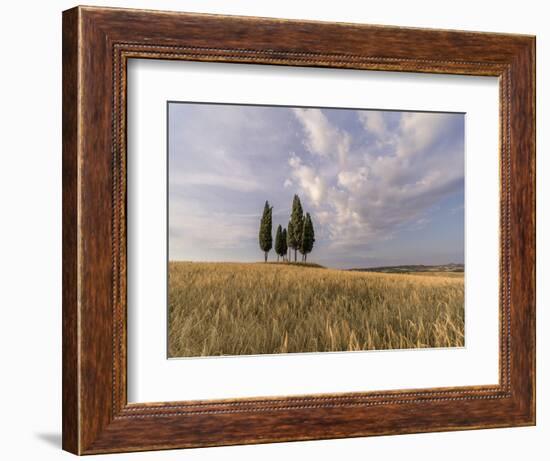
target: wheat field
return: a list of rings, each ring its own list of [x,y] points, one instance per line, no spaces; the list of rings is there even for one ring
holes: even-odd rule
[[[464,345],[464,277],[456,274],[415,275],[357,272],[283,264],[169,262],[168,353],[170,357],[236,355],[419,348],[438,347],[458,347]]]

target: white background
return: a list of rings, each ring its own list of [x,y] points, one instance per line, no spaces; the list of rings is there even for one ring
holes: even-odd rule
[[[499,165],[498,144],[499,94],[497,78],[289,67],[141,60],[128,64],[128,305],[128,399],[133,402],[170,401],[200,399],[424,388],[460,385],[489,385],[498,383]],[[466,188],[466,281],[466,348],[355,352],[320,354],[288,354],[166,360],[167,325],[166,308],[167,293],[166,258],[167,217],[166,100],[344,107],[465,112]]]
[[[1,457],[7,459],[68,459],[72,456],[60,451],[61,399],[61,11],[75,4],[68,1],[5,2],[0,19],[0,30],[3,55],[0,91],[0,112],[2,127],[0,138],[0,195],[2,215],[0,237],[0,347],[3,362],[0,389],[3,400],[0,413]],[[164,460],[347,459],[465,460],[489,456],[498,460],[547,459],[550,433],[550,377],[548,367],[550,322],[547,314],[549,289],[542,286],[547,273],[550,254],[543,235],[550,232],[550,219],[542,211],[549,204],[550,182],[543,183],[543,177],[548,175],[548,160],[541,154],[549,149],[549,136],[542,128],[550,126],[550,96],[544,84],[550,77],[550,34],[544,2],[529,0],[519,2],[464,0],[459,3],[442,3],[438,1],[414,1],[358,2],[354,0],[316,2],[238,0],[154,1],[110,1],[111,6],[120,6],[370,23],[537,34],[538,82],[538,131],[538,288],[538,423],[536,427],[294,443],[118,455],[115,459]],[[89,0],[87,4],[102,4]]]

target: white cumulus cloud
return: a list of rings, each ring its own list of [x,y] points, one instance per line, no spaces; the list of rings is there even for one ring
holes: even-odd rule
[[[358,114],[359,121],[363,124],[364,128],[379,138],[384,138],[388,136],[387,128],[385,120],[382,112],[378,111],[359,111]]]
[[[332,125],[320,109],[308,109],[296,108],[292,111],[302,126],[306,136],[304,144],[310,153],[328,157],[336,157],[343,164],[346,160],[350,146],[351,138],[348,133]]]
[[[303,164],[300,158],[294,154],[289,158],[289,164],[292,169],[292,175],[303,191],[307,194],[309,198],[316,206],[320,206],[326,196],[327,188],[326,184],[323,178],[317,173],[313,167]]]
[[[370,152],[360,142],[355,149],[349,150],[353,139],[347,132],[347,161],[336,168],[330,166],[334,159],[327,158],[330,146],[335,146],[344,138],[343,132],[336,127],[318,110],[314,112],[302,110],[298,113],[308,140],[307,147],[311,150],[318,150],[321,157],[299,156],[295,154],[289,160],[293,177],[316,208],[316,213],[326,225],[333,245],[342,246],[364,245],[372,241],[389,238],[405,225],[417,228],[428,223],[425,214],[447,196],[460,190],[463,185],[464,171],[463,126],[456,114],[412,113],[402,113],[396,126],[390,127],[386,120],[384,112],[358,111],[357,117],[364,132],[354,133],[354,136],[372,136],[378,145],[384,145],[385,154]]]

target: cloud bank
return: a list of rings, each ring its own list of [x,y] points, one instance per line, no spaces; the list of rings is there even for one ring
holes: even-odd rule
[[[357,111],[357,117],[366,137],[370,139],[369,144],[352,143],[350,133],[331,125],[320,109],[302,109],[293,111],[303,131],[307,151],[314,156],[292,154],[289,159],[293,177],[299,185],[302,193],[307,195],[327,229],[332,245],[353,248],[391,237],[406,225],[426,222],[425,216],[433,206],[449,195],[460,191],[464,182],[464,160],[463,121],[456,114],[400,113],[396,124],[395,114],[375,111]],[[333,164],[338,164],[340,168],[334,169]]]

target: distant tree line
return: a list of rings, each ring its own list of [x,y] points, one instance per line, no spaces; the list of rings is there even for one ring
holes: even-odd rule
[[[294,262],[296,262],[298,251],[302,256],[302,262],[307,262],[307,255],[312,251],[315,240],[314,228],[310,214],[304,212],[298,195],[294,195],[290,219],[286,229],[279,224],[276,231],[274,248],[277,255],[277,262],[281,257],[283,261],[290,261],[292,255],[290,250],[294,250]],[[272,227],[272,212],[273,208],[266,200],[260,224],[259,235],[259,244],[260,248],[264,253],[264,261],[267,262],[269,252],[273,248]]]

